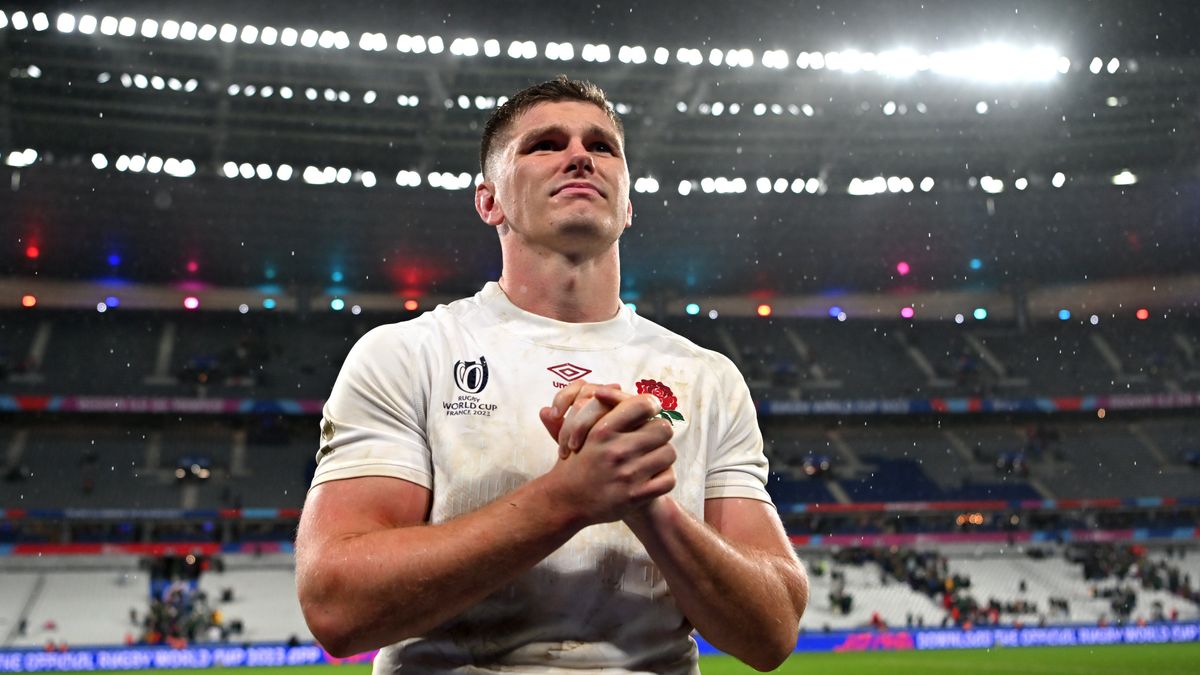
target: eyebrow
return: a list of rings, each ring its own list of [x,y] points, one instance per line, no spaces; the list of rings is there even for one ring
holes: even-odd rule
[[[519,138],[520,142],[519,145],[523,145],[533,139],[551,133],[561,133],[568,134],[567,128],[560,124],[554,123],[533,129],[523,134]],[[611,131],[601,126],[593,124],[589,124],[584,131],[584,136],[598,136],[613,144],[618,150],[624,150],[616,135]]]

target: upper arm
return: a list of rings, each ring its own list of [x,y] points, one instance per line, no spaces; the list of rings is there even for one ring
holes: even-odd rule
[[[807,574],[788,538],[775,508],[772,504],[754,499],[732,498],[720,498],[705,500],[705,522],[712,527],[729,543],[741,552],[767,557],[788,588],[799,617],[807,606],[809,586]]]
[[[309,491],[300,520],[296,543],[297,566],[303,567],[313,563],[324,543],[376,531],[423,524],[427,521],[431,502],[431,491],[427,488],[403,479],[379,476],[369,476],[342,480],[334,480],[316,485]]]
[[[771,554],[794,556],[793,550],[773,504],[754,499],[736,498],[718,498],[705,500],[705,522],[716,530],[728,541],[740,549],[748,549]]]

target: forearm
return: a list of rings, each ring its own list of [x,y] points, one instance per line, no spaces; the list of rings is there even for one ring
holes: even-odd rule
[[[661,498],[626,521],[645,547],[664,577],[679,608],[696,629],[714,646],[761,670],[771,670],[794,649],[801,615],[807,603],[807,579],[802,566],[795,557],[739,550],[726,541],[715,529],[688,513],[672,499]]]
[[[567,541],[580,527],[552,506],[541,482],[536,480],[481,508],[442,524],[385,529],[321,540],[305,537],[305,529],[320,531],[320,522],[301,530],[297,546],[297,575],[302,605],[309,625],[327,649],[336,654],[356,653],[422,634],[471,607],[525,572]]]

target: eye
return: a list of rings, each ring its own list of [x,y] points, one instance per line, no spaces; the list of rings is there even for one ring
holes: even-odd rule
[[[543,139],[534,143],[530,148],[531,151],[550,151],[554,149],[554,143],[548,139]]]
[[[604,141],[600,141],[593,144],[593,149],[599,152],[607,153],[611,154],[614,152],[613,148],[609,143]]]

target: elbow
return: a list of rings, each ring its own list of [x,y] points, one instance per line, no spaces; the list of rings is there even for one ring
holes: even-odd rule
[[[354,644],[356,632],[351,616],[346,613],[343,604],[338,601],[337,594],[331,590],[336,583],[322,584],[302,573],[297,575],[297,591],[299,603],[306,623],[314,638],[327,653],[338,658],[344,658],[366,650],[359,645]]]
[[[754,654],[751,658],[745,659],[745,663],[755,670],[761,672],[769,672],[778,669],[794,651],[796,642],[794,633],[792,638],[786,641],[776,640],[770,645],[764,645],[763,649]]]
[[[300,604],[305,621],[314,638],[325,651],[332,656],[339,658],[345,658],[356,653],[351,644],[351,632],[346,629],[347,623],[341,620],[334,609],[327,604],[315,599],[301,589],[300,598]]]
[[[778,630],[774,631],[768,644],[764,644],[762,649],[750,660],[745,661],[748,665],[760,672],[772,671],[778,668],[794,653],[799,635],[801,619],[807,607],[809,592],[809,582],[806,570],[798,563],[788,590],[793,610],[787,620],[782,620],[778,625]]]

